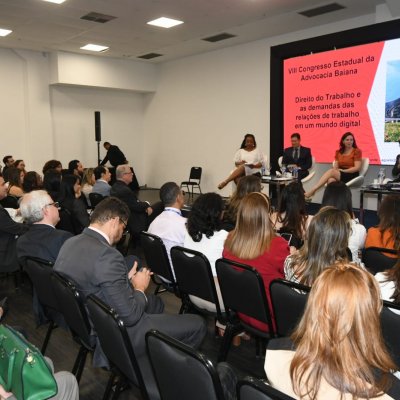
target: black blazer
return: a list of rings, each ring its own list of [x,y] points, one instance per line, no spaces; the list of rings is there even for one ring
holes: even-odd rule
[[[103,165],[107,163],[107,161],[110,161],[110,164],[114,167],[124,164],[127,162],[125,157],[123,153],[118,147],[119,146],[111,145],[108,150],[105,158],[102,160],[101,165]]]
[[[302,170],[306,170],[306,171],[311,168],[312,164],[312,159],[311,152],[310,148],[300,146],[300,153],[297,162],[294,161],[293,156],[293,147],[286,148],[283,155],[282,164],[288,165],[291,164],[297,164],[301,169]]]

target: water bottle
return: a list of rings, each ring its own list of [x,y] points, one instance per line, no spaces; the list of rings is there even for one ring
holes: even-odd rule
[[[378,184],[381,185],[384,183],[385,177],[385,168],[380,168],[378,175]]]
[[[299,171],[298,167],[294,167],[293,169],[293,173],[292,171],[293,178],[297,179],[298,177],[298,171]]]

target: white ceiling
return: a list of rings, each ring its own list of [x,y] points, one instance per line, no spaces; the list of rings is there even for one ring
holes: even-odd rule
[[[127,58],[134,59],[147,53],[156,52],[164,55],[148,62],[161,62],[285,33],[367,14],[374,13],[378,4],[386,3],[391,11],[398,6],[400,0],[337,0],[345,9],[310,18],[298,14],[298,12],[330,3],[335,1],[301,0],[66,0],[64,4],[59,5],[38,0],[0,0],[0,28],[13,29],[13,34],[0,39],[0,47],[37,50],[46,52],[61,51],[90,54],[79,49],[84,44],[91,43],[109,46],[109,50],[98,55],[104,57]],[[184,24],[168,29],[151,26],[145,23],[162,16],[183,20]],[[79,19],[90,11],[111,15],[117,18],[104,24]],[[227,32],[238,36],[218,43],[210,43],[200,39],[222,33]]]

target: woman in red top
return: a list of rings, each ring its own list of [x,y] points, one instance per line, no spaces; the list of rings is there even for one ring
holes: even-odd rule
[[[308,198],[312,197],[319,188],[330,182],[339,181],[346,183],[358,176],[361,166],[362,152],[357,146],[354,136],[351,132],[346,132],[341,138],[339,143],[340,147],[335,154],[335,159],[333,167],[324,173],[318,182],[309,192],[305,193],[305,197]]]
[[[269,290],[269,286],[272,280],[284,277],[283,268],[284,261],[289,254],[289,249],[287,241],[275,233],[274,229],[269,217],[270,205],[268,197],[261,193],[254,192],[245,196],[240,205],[238,211],[235,229],[230,232],[225,242],[223,256],[225,258],[248,265],[255,268],[260,274],[264,282],[267,297],[270,307],[271,305]],[[258,329],[266,331],[268,327],[264,323],[244,315],[239,315],[242,320]]]

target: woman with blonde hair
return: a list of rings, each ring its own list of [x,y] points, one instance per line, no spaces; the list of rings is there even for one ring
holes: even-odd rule
[[[308,229],[305,242],[302,248],[296,253],[290,256],[285,260],[284,267],[285,279],[311,286],[319,275],[328,267],[338,261],[348,261],[348,239],[350,231],[350,217],[346,211],[339,210],[333,207],[323,207],[312,219]]]
[[[347,263],[337,263],[324,271],[316,280],[311,290],[304,314],[291,338],[276,339],[270,340],[265,359],[265,371],[270,384],[295,399],[310,400],[343,399],[400,399],[400,381],[391,374],[398,369],[385,346],[380,327],[380,315],[382,304],[379,294],[379,288],[372,275],[355,264]]]
[[[90,206],[90,202],[89,195],[92,192],[93,188],[94,183],[95,184],[96,180],[94,174],[94,168],[86,168],[83,174],[81,191],[85,196],[88,205]]]
[[[269,217],[270,209],[270,203],[268,197],[261,193],[254,192],[249,194],[244,197],[239,206],[235,229],[229,233],[224,246],[223,257],[228,259],[254,267],[260,274],[264,282],[267,297],[270,305],[269,285],[272,280],[279,278],[283,278],[283,264],[285,259],[289,254],[288,242],[276,234]],[[267,331],[266,324],[241,314],[240,318],[247,323],[261,330]]]

